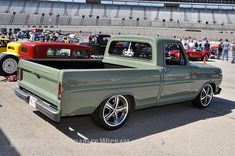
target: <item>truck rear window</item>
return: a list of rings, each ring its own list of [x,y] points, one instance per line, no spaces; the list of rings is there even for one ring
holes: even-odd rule
[[[57,58],[65,58],[70,57],[71,53],[71,49],[61,49],[49,48],[47,51],[47,57],[51,57],[54,58],[52,57]]]
[[[128,57],[144,59],[151,60],[152,58],[152,48],[150,44],[148,43],[141,42],[125,41],[112,41],[109,48],[109,53],[115,55],[119,56]]]

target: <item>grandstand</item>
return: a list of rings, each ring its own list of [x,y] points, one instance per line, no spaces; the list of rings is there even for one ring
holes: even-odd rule
[[[162,0],[155,1],[151,0],[87,0],[21,0],[0,0],[0,25],[23,26],[75,26],[106,26],[139,27],[162,28],[196,29],[205,30],[224,30],[235,31],[235,1],[231,0]]]

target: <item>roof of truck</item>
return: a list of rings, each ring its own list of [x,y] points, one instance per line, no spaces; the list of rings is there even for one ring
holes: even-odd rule
[[[166,38],[154,36],[150,36],[138,35],[115,35],[110,38],[113,40],[126,40],[124,39],[133,40],[156,40],[157,42],[160,41],[167,41],[165,40],[172,41],[179,41],[178,39]]]

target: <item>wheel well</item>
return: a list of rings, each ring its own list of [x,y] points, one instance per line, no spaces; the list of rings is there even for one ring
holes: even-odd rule
[[[211,85],[213,89],[213,93],[217,92],[216,91],[216,87],[215,83],[210,83],[210,85]]]
[[[135,98],[131,95],[123,95],[127,97],[131,100],[131,102],[133,109],[134,110],[135,110],[136,104]]]
[[[129,98],[130,102],[131,102],[133,110],[135,110],[136,104],[136,103],[135,99],[133,95],[123,94],[116,94],[112,95],[112,96],[117,95],[121,95],[127,97],[125,98]],[[106,97],[102,100],[103,101],[99,103],[95,109],[93,113],[94,113],[103,102],[107,100],[111,97],[111,95],[110,95]]]

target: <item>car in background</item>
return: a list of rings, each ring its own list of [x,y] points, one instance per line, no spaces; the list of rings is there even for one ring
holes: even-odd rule
[[[17,67],[19,59],[24,59],[31,60],[48,62],[52,62],[56,60],[60,62],[62,66],[63,66],[66,61],[70,61],[73,62],[70,67],[71,69],[73,65],[76,65],[76,61],[90,59],[94,59],[91,57],[92,53],[92,48],[88,46],[84,46],[76,44],[69,44],[57,42],[25,42],[21,43],[17,42],[14,42],[8,46],[9,52],[3,53],[0,56],[0,75],[6,76],[13,75],[17,73]]]
[[[20,58],[23,59],[38,59],[51,60],[55,59],[59,60],[86,59],[90,59],[92,54],[91,47],[87,46],[84,46],[76,44],[69,44],[58,42],[26,42],[22,44],[20,54]]]
[[[89,36],[89,47],[90,45],[93,49],[95,55],[104,55],[105,49],[108,41],[111,36],[112,35],[106,34],[93,34]]]
[[[210,58],[215,59],[220,59],[220,54],[221,56],[220,51],[221,46],[219,45],[213,45],[210,47],[211,51],[212,54]]]
[[[29,31],[27,30],[22,30],[24,31],[20,31],[17,33],[17,37],[21,39],[29,39],[30,38]]]
[[[209,59],[211,55],[211,51],[209,50],[198,50],[194,49],[196,50],[185,50],[185,51],[187,55],[189,60],[196,60],[201,59],[199,60],[204,60],[208,61],[208,59]]]
[[[19,60],[19,58],[21,47],[22,42],[11,42],[7,44],[7,49],[3,52],[0,53],[0,75],[6,76],[15,74],[17,69],[17,65]]]
[[[0,52],[6,52],[7,50],[7,45],[10,41],[11,42],[8,38],[2,37],[0,37]]]

